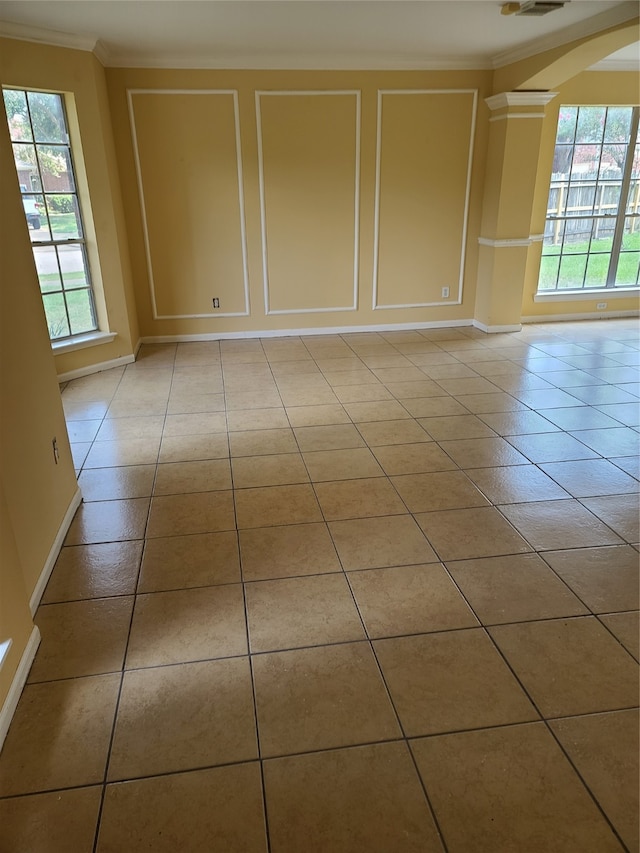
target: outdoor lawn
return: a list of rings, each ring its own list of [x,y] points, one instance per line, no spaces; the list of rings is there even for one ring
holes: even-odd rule
[[[605,286],[611,251],[611,238],[573,243],[566,243],[562,246],[544,245],[541,263],[538,290],[543,291],[559,289],[596,288]],[[638,271],[640,256],[640,233],[624,234],[623,246],[619,258],[616,279],[616,286],[629,286],[638,284]]]

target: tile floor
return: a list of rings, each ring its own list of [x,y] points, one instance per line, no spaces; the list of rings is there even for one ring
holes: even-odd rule
[[[84,504],[78,510],[36,615],[43,638],[0,759],[0,850],[4,853],[133,853],[144,850],[297,853],[520,853],[638,851],[638,451],[640,423],[640,341],[636,320],[526,326],[521,333],[488,336],[468,328],[142,346],[137,363],[67,383],[62,394]]]

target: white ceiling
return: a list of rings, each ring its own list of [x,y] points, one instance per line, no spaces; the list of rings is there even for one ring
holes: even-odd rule
[[[0,0],[0,35],[93,49],[107,66],[273,68],[494,68],[602,29],[638,15],[638,3],[615,0],[572,0],[559,10],[542,17],[506,16],[500,14],[501,0],[27,0]],[[603,67],[640,69],[638,43],[611,56]]]

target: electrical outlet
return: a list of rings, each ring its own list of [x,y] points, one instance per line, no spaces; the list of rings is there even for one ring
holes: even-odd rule
[[[213,304],[213,308],[215,309],[220,308],[220,299],[218,298],[213,298],[212,302]]]
[[[603,310],[607,308],[607,303],[605,302],[601,302],[596,304],[596,309],[599,310]]]
[[[52,442],[52,448],[54,459],[55,464],[58,464],[59,460],[59,450],[56,437],[53,437]]]
[[[450,292],[450,291],[449,287],[443,287],[441,293],[442,298],[449,298]]]

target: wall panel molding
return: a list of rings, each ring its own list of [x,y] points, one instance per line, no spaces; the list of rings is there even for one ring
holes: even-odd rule
[[[377,105],[376,156],[374,199],[374,246],[373,269],[373,310],[390,309],[412,309],[461,304],[467,243],[469,209],[478,95],[477,89],[378,89]],[[451,291],[454,298],[425,301],[412,301],[393,303],[384,303],[380,301],[380,269],[381,223],[382,163],[383,155],[383,99],[387,97],[416,95],[471,96],[468,145],[465,167],[465,180],[460,240],[459,264],[455,286]],[[441,284],[448,286],[447,282]]]
[[[359,261],[360,201],[360,158],[361,136],[361,90],[255,90],[255,101],[257,128],[260,207],[263,284],[265,315],[328,313],[354,311],[358,310]],[[281,97],[354,97],[354,114],[355,124],[354,145],[353,234],[353,277],[352,298],[349,304],[309,307],[274,308],[269,255],[267,184],[265,175],[264,122],[262,99]]]
[[[142,226],[148,273],[153,320],[206,318],[213,319],[227,317],[250,316],[250,310],[247,239],[246,230],[245,201],[238,96],[238,89],[133,89],[127,89],[127,96],[136,174],[142,219]],[[158,309],[158,300],[157,296],[147,210],[144,188],[143,174],[134,101],[135,95],[149,95],[170,96],[177,95],[200,96],[230,96],[233,100],[235,146],[238,189],[239,221],[238,225],[240,234],[244,296],[244,310],[231,312],[215,311],[196,313],[161,313]]]

